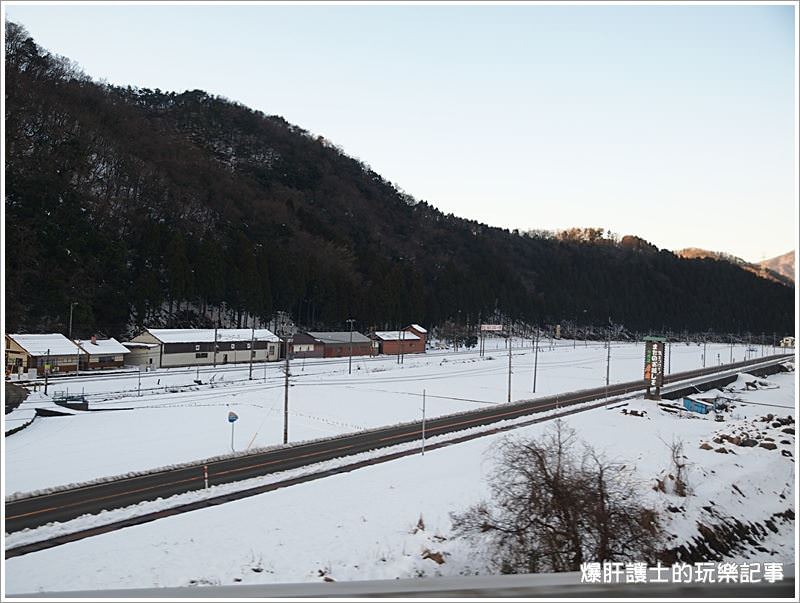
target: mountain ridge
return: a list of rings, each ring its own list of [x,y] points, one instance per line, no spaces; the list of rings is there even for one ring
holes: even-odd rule
[[[724,252],[718,252],[696,247],[691,247],[678,250],[674,253],[680,257],[689,259],[708,258],[716,260],[729,262],[762,278],[786,285],[792,287],[794,286],[794,271],[793,262],[794,252],[790,252],[772,260],[780,260],[786,256],[791,255],[792,261],[790,273],[772,269],[767,263],[771,260],[758,263],[752,263],[732,254]]]
[[[180,93],[97,84],[66,59],[42,50],[19,25],[6,22],[6,246],[6,311],[9,330],[65,330],[69,305],[75,301],[75,334],[85,336],[97,331],[123,337],[145,325],[184,326],[263,324],[278,310],[289,312],[296,322],[309,328],[342,326],[346,318],[356,318],[362,329],[415,322],[432,326],[449,321],[476,323],[478,317],[546,323],[580,318],[591,324],[614,322],[635,329],[662,327],[677,330],[787,330],[793,323],[793,292],[722,263],[680,259],[635,237],[613,242],[584,228],[564,239],[498,228],[446,213],[401,191],[363,163],[343,154],[334,144],[284,120],[197,90]],[[698,300],[720,298],[714,308]]]

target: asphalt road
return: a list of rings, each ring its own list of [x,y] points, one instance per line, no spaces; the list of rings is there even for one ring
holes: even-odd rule
[[[10,533],[56,521],[62,522],[86,514],[169,496],[205,487],[204,468],[207,468],[208,484],[215,485],[247,479],[323,461],[421,439],[422,422],[416,422],[364,431],[308,443],[275,448],[270,450],[166,470],[14,500],[6,503],[5,532]],[[633,392],[645,391],[646,383],[639,380],[532,400],[527,400],[428,419],[425,426],[426,438],[554,409]],[[668,383],[764,363],[770,360],[786,359],[788,355],[777,355],[749,361],[673,374],[664,379]]]

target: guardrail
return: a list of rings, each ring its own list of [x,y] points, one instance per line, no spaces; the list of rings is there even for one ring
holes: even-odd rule
[[[91,599],[190,598],[198,597],[235,599],[301,597],[317,598],[328,597],[344,598],[355,597],[415,597],[470,598],[475,597],[510,598],[549,598],[564,597],[587,598],[621,598],[625,597],[648,598],[699,598],[703,597],[768,598],[794,597],[795,591],[794,567],[788,566],[783,579],[773,582],[737,583],[681,582],[653,583],[581,583],[581,572],[477,576],[439,577],[411,579],[281,584],[146,588],[25,593],[17,595],[6,594],[6,598],[69,598],[79,600]]]

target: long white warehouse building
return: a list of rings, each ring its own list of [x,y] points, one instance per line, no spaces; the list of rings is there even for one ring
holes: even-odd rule
[[[126,364],[144,366],[149,368],[212,365],[249,362],[277,361],[280,356],[280,339],[268,329],[154,329],[147,329],[141,334],[124,344],[130,351],[126,359]]]

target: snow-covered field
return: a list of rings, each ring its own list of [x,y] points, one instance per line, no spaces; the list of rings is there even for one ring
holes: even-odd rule
[[[283,489],[215,507],[168,518],[8,560],[5,565],[6,590],[10,593],[63,590],[249,583],[372,579],[486,572],[486,559],[464,542],[451,537],[450,513],[460,511],[488,496],[485,478],[494,469],[493,446],[504,437],[537,437],[553,423],[542,423],[412,456]],[[634,400],[625,408],[646,410],[644,418],[622,413],[621,408],[600,408],[571,416],[565,420],[583,440],[608,456],[635,468],[644,497],[661,512],[667,533],[674,536],[669,546],[683,544],[697,534],[697,521],[714,524],[703,507],[712,507],[717,517],[733,516],[744,522],[762,523],[775,513],[794,508],[795,436],[759,419],[770,413],[779,417],[795,416],[796,373],[783,373],[767,378],[776,388],[734,392],[739,401],[724,423],[689,413],[669,414],[650,401]],[[763,542],[763,552],[749,547],[730,556],[734,560],[791,562],[794,557],[794,523],[777,523],[778,531]],[[656,479],[669,470],[670,442],[681,438],[687,459],[690,496],[684,498],[652,489]],[[757,438],[771,438],[777,449],[742,446],[716,438],[744,433]],[[426,550],[443,555],[443,565],[422,557]],[[753,377],[743,376],[737,384],[740,388]],[[681,508],[681,512],[668,512],[667,507]]]
[[[231,429],[226,416],[231,409],[240,416],[234,427],[234,449],[240,451],[283,443],[283,363],[254,364],[251,382],[247,365],[165,370],[147,373],[121,372],[51,379],[45,398],[41,387],[5,419],[8,430],[28,418],[35,407],[57,408],[50,398],[58,391],[87,394],[91,408],[108,408],[110,412],[75,412],[74,416],[37,418],[32,425],[6,439],[4,483],[7,495],[213,457],[231,452]],[[506,402],[508,358],[504,340],[489,340],[484,358],[473,352],[406,355],[401,365],[395,357],[354,358],[352,374],[348,374],[348,359],[313,359],[292,361],[291,372],[289,438],[293,443],[421,418],[422,394],[426,391],[426,412],[429,417]],[[529,342],[515,341],[512,358],[512,400],[601,386],[605,383],[607,351],[603,343],[562,341],[541,341],[538,362],[536,394],[532,394],[534,355]],[[613,343],[610,368],[611,383],[642,378],[644,344]],[[673,373],[703,366],[703,345],[672,344],[669,363]],[[707,365],[745,359],[745,347],[708,344]],[[776,351],[769,347],[749,353],[752,359]]]

